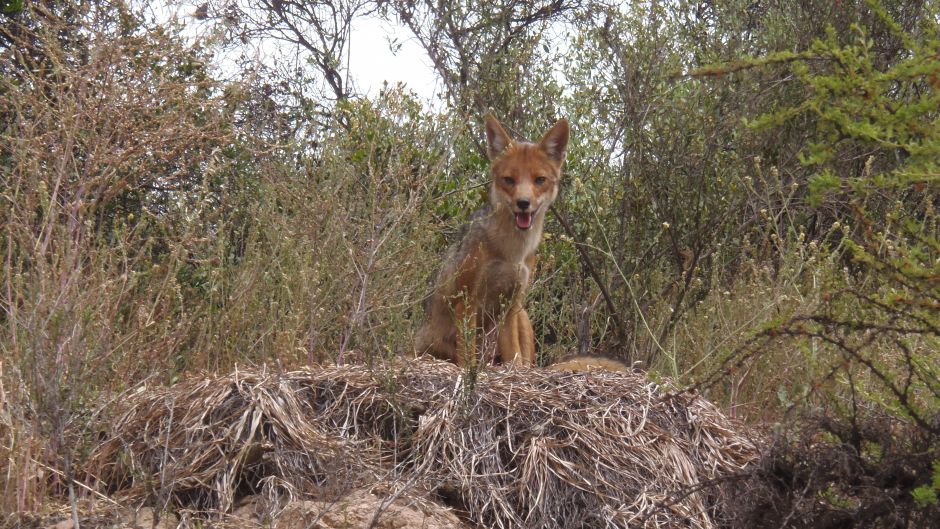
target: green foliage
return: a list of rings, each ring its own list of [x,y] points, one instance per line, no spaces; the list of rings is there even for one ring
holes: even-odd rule
[[[938,183],[937,161],[940,157],[938,89],[931,77],[940,72],[936,26],[919,35],[904,33],[879,4],[870,3],[878,18],[907,49],[895,62],[884,63],[874,52],[869,30],[854,24],[848,37],[841,40],[831,28],[824,38],[815,41],[810,48],[812,67],[806,55],[790,65],[807,94],[803,100],[758,119],[756,127],[781,126],[810,113],[814,127],[801,156],[801,162],[813,175],[809,180],[809,203],[818,209],[834,206],[850,214],[841,220],[848,225],[837,232],[857,275],[866,278],[835,290],[820,312],[809,318],[819,325],[804,328],[806,334],[817,334],[872,371],[892,395],[882,404],[893,407],[892,398],[900,399],[898,412],[913,414],[916,420],[925,421],[937,404],[935,395],[940,391],[930,366],[935,365],[939,323],[936,308],[939,291],[935,279],[940,272],[936,258],[940,248],[935,199]],[[904,354],[899,363],[884,348],[892,341]],[[855,334],[865,334],[867,343],[852,344]],[[852,163],[846,158],[864,156],[862,163]],[[890,336],[890,342],[881,342],[872,336]],[[918,403],[911,394],[926,392]],[[907,377],[902,384],[895,376]]]
[[[923,485],[914,489],[912,493],[915,501],[919,507],[923,508],[931,506],[936,506],[938,502],[938,492],[940,492],[940,461],[934,461],[932,468],[932,482],[928,485]]]
[[[938,174],[937,159],[938,146],[937,109],[940,105],[936,77],[940,71],[940,61],[936,53],[940,42],[933,36],[917,42],[906,35],[899,35],[911,48],[905,51],[906,58],[883,67],[876,63],[881,60],[873,50],[874,43],[865,27],[853,24],[850,42],[844,43],[830,27],[825,39],[815,41],[810,50],[790,66],[810,96],[799,103],[762,116],[754,125],[764,127],[799,118],[804,113],[811,114],[815,124],[814,139],[801,154],[801,162],[811,168],[820,169],[843,163],[842,152],[863,150],[876,159],[889,152],[904,154],[902,163],[894,161],[888,173],[872,174],[871,169],[846,177],[844,184],[857,192],[868,186],[902,188],[913,183],[936,183]],[[817,178],[817,186],[831,188],[832,172]],[[779,55],[764,60],[765,64],[780,59]],[[809,60],[815,61],[816,67],[810,68]],[[784,58],[793,59],[792,55],[785,53]]]
[[[940,431],[935,420],[940,406],[940,281],[940,218],[937,213],[940,103],[935,77],[940,70],[938,27],[935,12],[914,28],[903,29],[880,2],[870,1],[871,22],[851,24],[845,33],[831,27],[800,56],[771,54],[750,64],[763,69],[786,58],[786,66],[803,95],[758,117],[750,124],[761,132],[797,127],[805,129],[798,156],[806,183],[806,208],[798,218],[830,245],[836,246],[845,272],[816,283],[824,294],[786,319],[757,333],[756,338],[730,355],[736,370],[784,344],[801,348],[810,384],[807,391],[779,389],[789,397],[787,405],[808,419],[801,434],[809,437],[827,434],[817,447],[795,456],[809,461],[817,477],[809,479],[804,491],[815,491],[819,502],[811,507],[793,506],[810,520],[838,512],[853,512],[857,524],[887,523],[898,516],[935,520],[936,504],[930,475],[918,471],[940,456]],[[859,471],[829,473],[819,456],[827,450],[838,451],[850,446]],[[893,472],[911,474],[910,481],[894,491],[879,483],[878,476]],[[896,506],[882,510],[870,507],[886,501]],[[865,492],[863,482],[875,487]],[[779,469],[790,463],[776,462]]]
[[[0,5],[0,12],[6,15],[15,15],[23,10],[23,0],[4,0]]]

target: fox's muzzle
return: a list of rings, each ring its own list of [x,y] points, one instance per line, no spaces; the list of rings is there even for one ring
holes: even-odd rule
[[[535,213],[533,212],[515,212],[515,219],[517,228],[525,230],[529,229],[532,225],[533,220]]]

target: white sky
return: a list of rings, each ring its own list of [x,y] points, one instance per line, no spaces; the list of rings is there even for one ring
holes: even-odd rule
[[[360,91],[370,96],[376,96],[386,80],[390,85],[401,82],[428,104],[440,94],[441,87],[436,75],[423,49],[411,36],[410,32],[404,27],[391,24],[375,17],[361,17],[353,21],[349,62],[350,73]],[[395,44],[397,50],[394,54],[390,48],[390,42]]]
[[[376,16],[361,16],[354,19],[348,53],[350,79],[358,92],[369,97],[378,95],[385,81],[392,85],[400,82],[416,94],[430,108],[440,101],[442,88],[425,52],[412,36],[408,29],[395,23],[389,23]],[[159,21],[179,20],[184,26],[184,35],[193,38],[205,36],[214,22],[199,20],[192,16],[201,0],[159,0],[155,3],[144,0],[141,6]],[[273,42],[252,42],[257,60],[263,63],[278,59],[277,44]],[[218,59],[224,71],[227,59],[224,53]]]

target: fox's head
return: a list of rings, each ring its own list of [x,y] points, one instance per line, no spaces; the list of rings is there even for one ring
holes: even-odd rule
[[[569,125],[566,119],[560,120],[548,130],[537,144],[513,141],[495,117],[488,115],[486,119],[486,133],[492,180],[490,199],[497,215],[505,214],[514,216],[516,228],[526,231],[533,225],[533,221],[544,217],[546,211],[556,198],[569,135]]]

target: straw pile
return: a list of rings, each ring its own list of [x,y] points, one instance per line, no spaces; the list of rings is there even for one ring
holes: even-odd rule
[[[134,499],[229,511],[239,495],[298,496],[344,490],[382,483],[391,496],[416,495],[447,502],[474,522],[487,527],[676,527],[707,528],[722,524],[722,478],[737,474],[758,455],[755,445],[711,404],[688,394],[670,394],[638,373],[609,372],[569,373],[535,369],[493,368],[479,374],[471,384],[467,373],[448,363],[424,360],[394,362],[381,368],[364,366],[312,367],[286,373],[247,370],[182,383],[170,388],[146,391],[124,401],[111,422],[106,440],[93,455],[91,469],[109,492]]]

